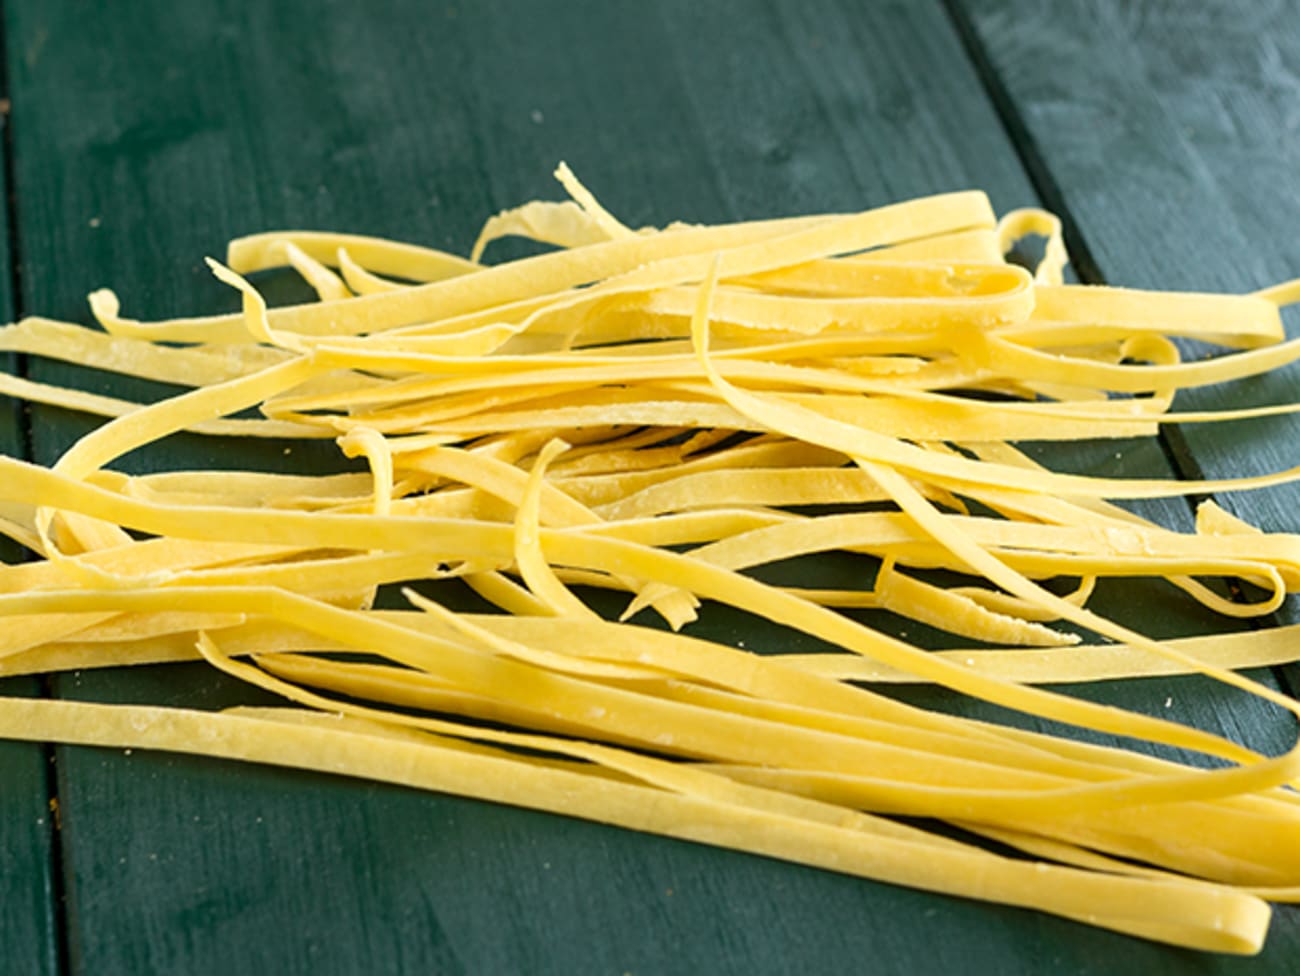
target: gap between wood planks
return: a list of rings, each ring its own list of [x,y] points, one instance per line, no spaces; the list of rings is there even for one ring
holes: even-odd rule
[[[23,295],[22,244],[19,226],[13,126],[14,119],[6,10],[0,3],[0,121],[4,206],[9,264],[8,279],[11,296],[11,313],[15,321],[21,319],[26,311]],[[67,891],[60,820],[58,748],[49,742],[41,745],[44,774],[44,807],[50,812],[46,817],[49,858],[48,867],[56,972],[70,973],[70,929],[67,916]],[[29,461],[34,458],[31,412],[25,405],[18,408],[18,447],[22,458]],[[39,694],[45,698],[56,698],[52,677],[42,675],[39,680]],[[25,379],[28,374],[28,356],[19,354],[14,356],[16,374]],[[33,554],[24,552],[24,558],[31,561]]]
[[[1057,181],[996,66],[986,50],[971,19],[960,0],[941,0],[965,51],[994,107],[1010,142],[1043,205],[1060,219],[1071,266],[1082,283],[1103,285],[1107,282],[1088,245]],[[1158,442],[1170,466],[1181,480],[1204,480],[1203,472],[1178,425],[1163,425],[1159,427]],[[1294,681],[1286,668],[1275,667],[1270,670],[1282,690],[1294,698],[1300,693],[1300,676]],[[1265,618],[1251,618],[1248,622],[1254,630],[1280,625],[1275,613]],[[1224,582],[1235,601],[1244,601],[1239,581],[1225,578]],[[1210,495],[1190,494],[1184,498],[1194,516],[1196,507]]]

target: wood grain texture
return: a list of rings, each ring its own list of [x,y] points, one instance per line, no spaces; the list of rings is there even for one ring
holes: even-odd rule
[[[1290,0],[1253,4],[1248,7],[1162,3],[1077,2],[1062,4],[977,0],[968,5],[972,23],[1037,153],[1050,171],[1061,204],[1077,226],[1107,282],[1120,285],[1243,292],[1300,276],[1300,175],[1300,4]],[[1293,416],[1250,422],[1179,427],[1171,440],[1187,474],[1220,479],[1294,467],[1300,420]],[[1188,410],[1294,402],[1300,373],[1295,365],[1263,378],[1185,392],[1179,403]],[[1296,514],[1300,488],[1221,496],[1221,504],[1254,523],[1275,531],[1300,531]],[[1293,308],[1285,312],[1290,336],[1299,335],[1300,317]],[[1289,623],[1300,619],[1293,601],[1278,616]],[[1291,688],[1300,688],[1300,669],[1288,670]]]
[[[900,2],[491,4],[139,2],[101,10],[64,0],[7,4],[15,101],[33,122],[19,130],[16,162],[26,308],[85,321],[83,294],[105,283],[120,289],[127,314],[149,316],[234,307],[200,264],[232,235],[286,225],[370,231],[465,251],[486,214],[535,196],[557,196],[549,171],[565,158],[611,209],[632,224],[753,217],[864,207],[933,191],[982,186],[1000,210],[1034,201],[1032,189],[941,4]],[[651,973],[926,972],[1245,972],[1246,963],[1197,957],[1029,913],[948,899],[539,814],[325,777],[174,757],[69,748],[60,752],[72,969],[88,973]],[[104,701],[161,701],[210,707],[257,698],[198,665],[64,678],[61,693]],[[1143,591],[1112,588],[1111,604],[1170,634],[1199,629],[1205,622]],[[219,441],[177,437],[127,460],[130,467],[231,464]],[[1195,681],[1177,684],[1176,716],[1229,731],[1242,712]],[[1158,448],[1129,443],[1070,460],[1124,474],[1167,472]],[[42,409],[32,435],[46,463],[89,426],[84,418]],[[1156,711],[1172,694],[1147,684],[1086,688],[1087,695]],[[268,467],[326,465],[328,452],[269,445],[246,463]],[[752,648],[774,639],[751,619],[715,614],[705,627]],[[41,376],[118,392],[145,387],[45,364]],[[1158,518],[1187,522],[1181,503],[1163,503]]]
[[[1300,276],[1300,9],[1295,0],[1272,0],[1244,5],[1149,2],[1010,0],[962,0],[990,57],[1070,213],[1109,284],[1241,293]],[[1180,430],[1196,466],[1210,478],[1249,474],[1294,466],[1300,419],[1294,417],[1222,426],[1187,425]],[[1300,388],[1300,371],[1294,367],[1260,379],[1188,392],[1181,403],[1190,409],[1291,402]],[[1295,490],[1229,496],[1224,502],[1235,511],[1274,530],[1297,529]],[[1292,335],[1299,320],[1290,312]]]
[[[56,974],[58,962],[52,846],[53,827],[47,785],[47,748],[36,745],[0,741],[0,973],[30,973],[40,976]],[[0,452],[13,456],[24,456],[24,413],[19,404],[0,398]],[[13,319],[7,215],[0,213],[0,314],[0,322]],[[34,679],[0,680],[0,696],[32,696],[41,694],[40,682]],[[0,561],[12,563],[24,558],[21,549],[6,538],[0,538]],[[14,355],[0,355],[0,368],[15,373],[19,367]],[[7,112],[0,119],[1,126],[10,124]]]
[[[1015,121],[1026,129],[1029,150],[1050,173],[1052,202],[1072,219],[1106,283],[1139,287],[1246,292],[1300,275],[1300,2],[1277,0],[1246,5],[1181,4],[1165,2],[958,0],[1005,93]],[[1248,423],[1181,426],[1171,440],[1187,474],[1219,479],[1295,467],[1300,424],[1295,416]],[[1181,393],[1179,408],[1200,410],[1296,401],[1300,371],[1293,366],[1266,377]],[[1219,496],[1221,505],[1271,531],[1300,532],[1300,488]],[[1295,958],[1300,949],[1300,911],[1281,908],[1269,959]],[[1296,622],[1300,614],[1293,597],[1276,616],[1279,622]],[[1285,686],[1300,690],[1300,667],[1285,668]],[[1293,308],[1283,315],[1293,338],[1300,322]],[[1259,732],[1246,720],[1240,730],[1249,737]]]
[[[0,741],[0,907],[0,973],[54,974],[58,972],[55,891],[51,868],[51,843],[52,823],[46,784],[46,756],[44,747]],[[32,696],[41,693],[38,681],[30,679],[0,680],[0,695]]]

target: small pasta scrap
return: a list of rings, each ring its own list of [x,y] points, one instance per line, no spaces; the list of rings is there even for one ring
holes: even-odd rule
[[[0,329],[0,348],[184,388],[146,404],[0,375],[0,394],[107,418],[48,467],[0,455],[0,532],[31,552],[29,561],[0,564],[0,676],[197,659],[286,700],[286,707],[202,710],[0,698],[0,737],[164,750],[335,772],[546,810],[930,890],[1035,909],[1131,935],[1212,952],[1254,954],[1264,943],[1273,903],[1300,901],[1300,743],[1278,754],[1169,719],[1094,703],[1060,686],[1197,673],[1267,703],[1284,723],[1300,716],[1300,704],[1247,672],[1300,658],[1293,626],[1161,640],[1095,607],[1110,579],[1141,579],[1170,604],[1197,603],[1228,620],[1266,617],[1300,586],[1300,536],[1261,531],[1205,500],[1190,532],[1149,521],[1121,502],[1279,487],[1300,480],[1300,467],[1237,480],[1120,479],[1050,467],[1021,445],[1155,437],[1163,424],[1244,420],[1294,411],[1296,403],[1193,412],[1173,408],[1180,389],[1250,377],[1300,359],[1300,340],[1286,339],[1279,310],[1300,297],[1296,282],[1234,297],[1067,285],[1060,220],[1035,208],[996,217],[982,192],[943,193],[866,211],[728,224],[627,228],[562,165],[566,202],[534,201],[488,218],[468,259],[412,244],[331,232],[275,231],[235,240],[213,274],[241,293],[240,313],[149,322],[126,318],[111,291],[90,296],[97,328],[33,317]],[[124,473],[114,462],[182,431],[226,439],[243,469]],[[923,682],[1067,729],[1054,734],[904,703],[879,686]],[[267,439],[334,441],[343,470],[275,473],[262,464]],[[250,277],[280,268],[297,272],[318,300],[269,308]],[[758,618],[748,648],[705,636],[719,604]],[[540,253],[492,265],[483,256],[504,236],[531,238]],[[1029,234],[1046,238],[1042,261],[1027,270],[1006,257]],[[898,818],[928,818],[958,827],[964,840]],[[924,648],[908,641],[897,620],[934,634]],[[1263,594],[1235,600],[1222,581],[1238,580]],[[1185,362],[1182,339],[1218,352]],[[471,594],[482,610],[451,609]]]

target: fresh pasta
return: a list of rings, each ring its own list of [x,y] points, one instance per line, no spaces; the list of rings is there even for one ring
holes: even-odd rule
[[[1294,282],[1235,297],[1067,285],[1060,221],[1034,208],[997,218],[981,192],[942,194],[866,211],[711,226],[625,227],[562,165],[566,202],[535,201],[488,218],[469,258],[376,238],[298,230],[236,239],[212,272],[240,293],[239,313],[148,322],[124,317],[117,295],[100,289],[89,300],[99,328],[32,318],[0,329],[0,349],[178,385],[184,392],[142,404],[0,375],[0,394],[107,418],[48,467],[0,456],[0,531],[30,551],[29,561],[0,565],[0,676],[199,659],[293,706],[215,712],[0,698],[0,737],[186,752],[341,773],[547,810],[951,894],[1034,908],[1105,928],[1206,951],[1252,954],[1264,943],[1272,902],[1300,901],[1300,743],[1276,756],[1208,730],[1090,702],[1060,688],[1071,683],[1200,674],[1262,700],[1293,726],[1300,704],[1245,671],[1296,661],[1294,627],[1159,641],[1091,606],[1109,578],[1144,578],[1228,618],[1266,617],[1300,586],[1300,536],[1260,531],[1206,500],[1191,532],[1148,522],[1119,502],[1289,485],[1300,468],[1233,480],[1115,479],[1041,465],[1017,444],[1156,436],[1164,423],[1247,419],[1296,410],[1294,403],[1195,413],[1175,410],[1178,390],[1260,374],[1300,358],[1278,312],[1300,295]],[[350,473],[183,470],[127,475],[114,462],[181,431],[226,438],[333,440]],[[882,687],[923,681],[1039,719],[1113,737],[1111,746],[905,704]],[[732,646],[697,633],[718,603],[768,621],[762,648]],[[280,268],[298,273],[317,300],[271,309],[250,277]],[[879,626],[880,611],[948,635],[946,646],[926,650]],[[549,248],[530,258],[484,264],[493,241],[519,235]],[[798,567],[830,557],[844,562],[832,585],[808,585]],[[1005,257],[1028,234],[1045,237],[1042,261],[1027,269]],[[896,819],[934,817],[966,832],[962,841]],[[474,595],[484,611],[453,611],[436,586]],[[1263,595],[1234,600],[1215,583],[1241,579]],[[1182,339],[1216,347],[1211,358],[1185,360]]]

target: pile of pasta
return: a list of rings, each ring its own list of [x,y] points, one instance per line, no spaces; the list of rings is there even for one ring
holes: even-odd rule
[[[1289,727],[1300,705],[1241,670],[1295,660],[1298,634],[1285,628],[1158,642],[1088,606],[1098,579],[1148,577],[1227,616],[1268,616],[1300,582],[1300,538],[1259,531],[1207,500],[1187,533],[1142,519],[1124,501],[1267,487],[1297,480],[1300,470],[1235,481],[1120,480],[1052,470],[1034,461],[1025,443],[1157,436],[1161,424],[1285,413],[1292,404],[1223,413],[1173,412],[1178,390],[1260,374],[1300,357],[1278,311],[1300,295],[1296,282],[1248,295],[1177,294],[1066,284],[1060,222],[1038,209],[997,217],[981,192],[941,194],[858,213],[635,230],[618,221],[562,166],[569,201],[530,203],[488,219],[470,258],[361,236],[287,231],[237,239],[212,272],[242,293],[238,314],[148,322],[127,319],[110,291],[90,296],[99,329],[33,317],[0,330],[0,348],[187,388],[148,405],[3,375],[0,393],[106,417],[49,467],[0,456],[0,528],[31,556],[0,568],[0,675],[200,659],[287,702],[218,712],[47,699],[0,698],[0,737],[188,752],[364,777],[551,811],[940,892],[1032,908],[1137,936],[1216,952],[1256,953],[1275,903],[1300,897],[1300,748],[1271,757],[1211,732],[1085,700],[1042,684],[1201,673],[1264,700]],[[191,470],[127,475],[114,462],[183,430],[225,438],[335,441],[342,474]],[[1115,745],[907,705],[877,684],[920,681]],[[700,635],[716,604],[764,619],[763,646],[735,646]],[[320,300],[270,308],[248,277],[276,268],[296,268]],[[876,625],[880,609],[949,634],[947,650],[924,650]],[[850,566],[830,588],[791,584],[804,566],[833,556]],[[506,235],[532,239],[529,256],[482,264],[484,247]],[[428,594],[443,584],[469,589],[488,611],[465,613]],[[1025,239],[1046,241],[1035,267],[1006,258]],[[1224,594],[1223,578],[1249,582],[1247,603]],[[1217,354],[1185,360],[1184,341]]]

